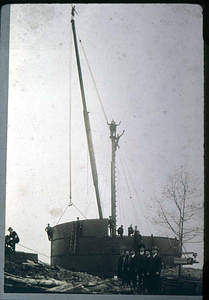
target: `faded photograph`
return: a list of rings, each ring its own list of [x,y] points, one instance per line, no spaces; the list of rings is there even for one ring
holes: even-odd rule
[[[203,61],[202,10],[200,5],[182,4],[12,4],[10,11],[9,86],[8,111],[5,245],[4,294],[8,293],[134,295],[202,295],[204,171],[203,162]]]

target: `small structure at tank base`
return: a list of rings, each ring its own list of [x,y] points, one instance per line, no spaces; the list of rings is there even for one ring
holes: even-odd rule
[[[36,262],[38,262],[38,254],[30,253],[26,252],[16,251],[14,252],[13,251],[5,253],[5,261],[21,262],[24,261],[28,260]]]

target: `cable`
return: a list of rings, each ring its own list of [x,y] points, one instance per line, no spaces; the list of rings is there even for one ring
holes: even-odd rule
[[[127,186],[130,197],[132,203],[133,211],[135,217],[136,223],[140,223],[139,220],[137,213],[137,209],[135,208],[134,203],[132,198],[130,189],[126,175],[124,167],[122,161],[121,157],[119,156],[122,168],[124,175],[124,176]]]
[[[69,206],[73,204],[71,203],[72,204],[68,204],[61,216],[56,225],[58,225],[58,224],[66,211],[68,207]]]
[[[145,216],[145,212],[144,214],[143,208],[141,202],[139,198],[135,187],[131,176],[128,168],[125,162],[124,156],[122,152],[122,149],[121,151],[121,155],[123,158],[126,168],[128,172],[129,178],[130,176],[131,182],[132,184],[137,197],[139,203],[141,208],[141,210],[143,214],[145,221],[150,232],[151,235],[151,232],[149,224],[146,217]]]
[[[102,103],[101,97],[100,97],[98,89],[96,85],[96,83],[92,72],[87,58],[83,45],[80,38],[79,39],[79,41],[81,45],[81,47],[83,51],[88,67],[93,81],[98,97],[99,98],[102,109],[106,122],[107,124],[108,122],[107,115],[106,115],[103,104]],[[78,36],[79,37],[79,33]],[[78,33],[78,30],[77,31]]]
[[[76,207],[74,203],[73,206],[75,206],[75,208],[83,215],[86,220],[87,220],[86,216]]]
[[[70,50],[70,61],[69,65],[70,71],[69,69],[70,79],[70,83],[69,87],[70,91],[69,104],[69,202],[71,205],[72,191],[72,170],[71,153],[71,130],[72,124],[71,120],[72,114],[72,79],[72,44],[72,35],[71,33]]]
[[[121,221],[122,224],[124,224],[124,227],[127,228],[126,225],[124,209],[123,205],[122,198],[120,195],[122,195],[121,190],[121,186],[119,173],[120,173],[118,169],[117,170],[118,178],[117,182],[117,186],[119,191],[119,202],[120,202],[119,209]]]
[[[18,246],[20,246],[32,251],[44,256],[48,258],[50,258],[50,257],[37,251],[22,245],[18,243]]]

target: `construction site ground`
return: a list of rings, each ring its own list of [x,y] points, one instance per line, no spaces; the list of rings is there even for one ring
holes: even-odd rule
[[[123,287],[121,280],[114,276],[114,278],[107,278],[105,279],[82,272],[74,272],[63,268],[59,266],[52,266],[39,261],[37,262],[28,260],[20,262],[5,261],[4,276],[5,280],[4,285],[4,293],[58,293],[89,294],[143,294],[145,293],[139,290],[135,290],[131,287]],[[181,281],[178,278],[178,267],[163,269],[161,275],[159,292],[162,294],[176,294],[197,295],[201,295],[202,291],[202,270],[193,268],[183,268]]]

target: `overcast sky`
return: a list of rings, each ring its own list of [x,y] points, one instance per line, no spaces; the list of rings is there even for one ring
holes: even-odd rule
[[[119,133],[125,132],[120,141],[120,147],[117,151],[117,204],[118,226],[122,224],[127,228],[130,224],[137,225],[143,235],[163,235],[150,221],[156,212],[149,209],[154,197],[160,198],[164,183],[175,170],[182,167],[196,178],[199,191],[203,194],[203,60],[202,15],[201,7],[197,5],[181,4],[170,5],[156,4],[76,4],[77,14],[75,18],[77,33],[82,42],[92,72],[109,122],[113,119],[120,124],[117,129]],[[48,261],[50,246],[44,229],[49,222],[54,227],[69,203],[70,148],[72,160],[72,202],[76,205],[68,207],[60,223],[76,220],[77,215],[81,218],[98,218],[98,213],[92,183],[88,158],[81,100],[71,30],[71,6],[67,4],[12,4],[11,9],[9,101],[8,126],[6,228],[10,226],[16,230],[20,237],[19,251],[27,251],[26,247],[42,253],[38,258],[43,261]],[[81,47],[80,50],[81,59],[87,103],[91,124],[100,184],[103,213],[105,218],[111,214],[110,197],[110,178],[111,142],[109,138],[109,129]],[[189,250],[197,251],[201,262],[203,243],[189,245]]]

